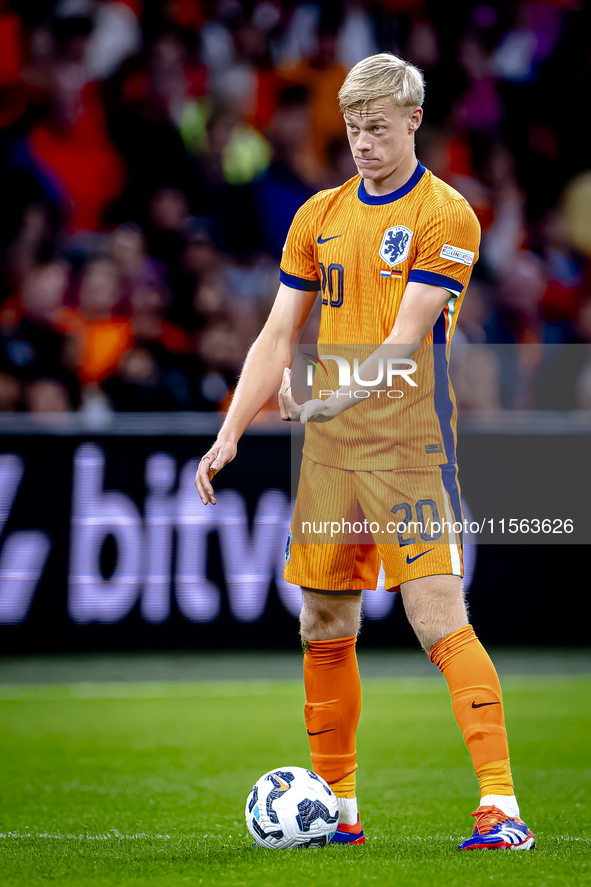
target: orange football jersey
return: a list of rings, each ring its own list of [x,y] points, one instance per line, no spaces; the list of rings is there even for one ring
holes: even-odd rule
[[[378,470],[455,463],[456,403],[448,373],[449,349],[462,300],[478,255],[480,228],[475,215],[464,197],[419,164],[406,185],[385,196],[369,196],[359,175],[338,188],[316,194],[298,210],[288,234],[281,263],[281,282],[296,289],[323,292],[317,363],[311,397],[324,397],[339,388],[338,361],[322,358],[333,354],[346,358],[353,373],[355,357],[359,366],[387,337],[393,328],[407,283],[413,281],[443,287],[450,296],[431,332],[413,359],[417,365],[411,376],[396,377],[393,389],[372,394],[329,422],[307,424],[304,454],[315,463],[353,470]]]

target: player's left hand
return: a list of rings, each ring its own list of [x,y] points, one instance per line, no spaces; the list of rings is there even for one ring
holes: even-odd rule
[[[302,405],[299,419],[300,423],[304,425],[308,422],[321,423],[331,420],[336,414],[327,406],[327,402],[321,399],[311,399]]]

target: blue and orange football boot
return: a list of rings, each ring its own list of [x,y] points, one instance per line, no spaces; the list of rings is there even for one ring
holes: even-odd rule
[[[353,825],[339,824],[336,832],[331,840],[331,844],[341,844],[358,845],[365,844],[365,840],[363,828],[358,814],[357,823]]]
[[[510,817],[498,808],[494,806],[482,806],[471,815],[476,818],[476,822],[473,835],[459,846],[458,850],[508,849],[527,850],[532,849],[535,845],[535,837],[525,823],[517,817]]]

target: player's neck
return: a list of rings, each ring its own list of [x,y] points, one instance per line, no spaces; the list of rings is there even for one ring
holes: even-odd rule
[[[418,164],[414,151],[410,157],[406,159],[391,173],[386,177],[380,180],[364,178],[363,182],[365,190],[370,196],[383,196],[391,193],[402,187],[412,176]]]

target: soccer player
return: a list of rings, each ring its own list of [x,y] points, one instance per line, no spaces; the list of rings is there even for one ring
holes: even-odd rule
[[[448,374],[449,347],[479,245],[479,224],[464,198],[416,161],[413,136],[421,123],[424,85],[419,69],[393,55],[383,53],[361,60],[346,76],[339,98],[358,175],[340,187],[316,194],[297,211],[284,247],[277,298],[263,330],[249,351],[230,409],[215,443],[200,462],[195,483],[204,505],[216,503],[211,480],[236,454],[238,440],[281,381],[279,397],[282,418],[307,425],[298,494],[286,551],[285,579],[302,586],[301,634],[304,650],[305,718],[314,770],[329,782],[340,803],[337,843],[365,843],[356,800],[356,730],[362,706],[355,646],[359,627],[362,589],[374,589],[383,562],[387,589],[401,591],[406,614],[423,648],[447,679],[454,713],[471,756],[481,791],[474,832],[458,849],[531,848],[535,838],[520,818],[512,780],[500,685],[494,666],[469,624],[462,589],[462,519],[455,452],[456,405]],[[300,405],[292,398],[290,369],[297,340],[319,290],[323,297],[313,398]],[[354,372],[339,379],[344,359]],[[372,533],[354,531],[365,518]],[[333,539],[331,525],[342,527]]]

